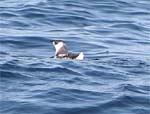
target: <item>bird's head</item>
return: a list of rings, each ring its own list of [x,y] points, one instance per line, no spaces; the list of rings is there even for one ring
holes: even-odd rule
[[[64,41],[62,40],[54,40],[52,41],[51,41],[54,46],[56,51],[55,52],[56,55],[61,54],[68,54],[68,49]]]
[[[52,43],[54,46],[56,50],[58,50],[65,45],[64,41],[60,40],[53,40]]]

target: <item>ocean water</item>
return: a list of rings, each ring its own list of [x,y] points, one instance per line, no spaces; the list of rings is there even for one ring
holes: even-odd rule
[[[0,114],[150,114],[150,0],[1,0],[0,3]],[[81,61],[58,59],[49,58],[55,54],[54,48],[50,42],[50,40],[55,40],[60,39],[65,41],[72,52],[79,52],[81,51],[85,53],[85,59]]]

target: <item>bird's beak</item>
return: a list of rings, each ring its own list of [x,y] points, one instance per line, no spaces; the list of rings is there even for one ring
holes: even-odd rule
[[[50,44],[51,42],[54,46],[54,43],[55,45],[54,40],[50,40]]]
[[[50,40],[50,43],[53,43],[53,40]]]

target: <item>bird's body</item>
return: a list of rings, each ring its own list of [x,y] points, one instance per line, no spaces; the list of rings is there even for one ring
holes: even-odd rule
[[[68,50],[67,45],[63,42],[65,41],[59,40],[56,40],[52,41],[52,42],[54,46],[56,51],[55,54],[55,58],[59,58],[62,59],[63,58],[68,59],[83,60],[84,59],[84,55],[83,52],[78,53],[80,54],[69,53]]]

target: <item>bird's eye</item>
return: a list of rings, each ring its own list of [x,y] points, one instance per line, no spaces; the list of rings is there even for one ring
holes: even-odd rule
[[[55,45],[59,43],[57,42],[55,42]]]

